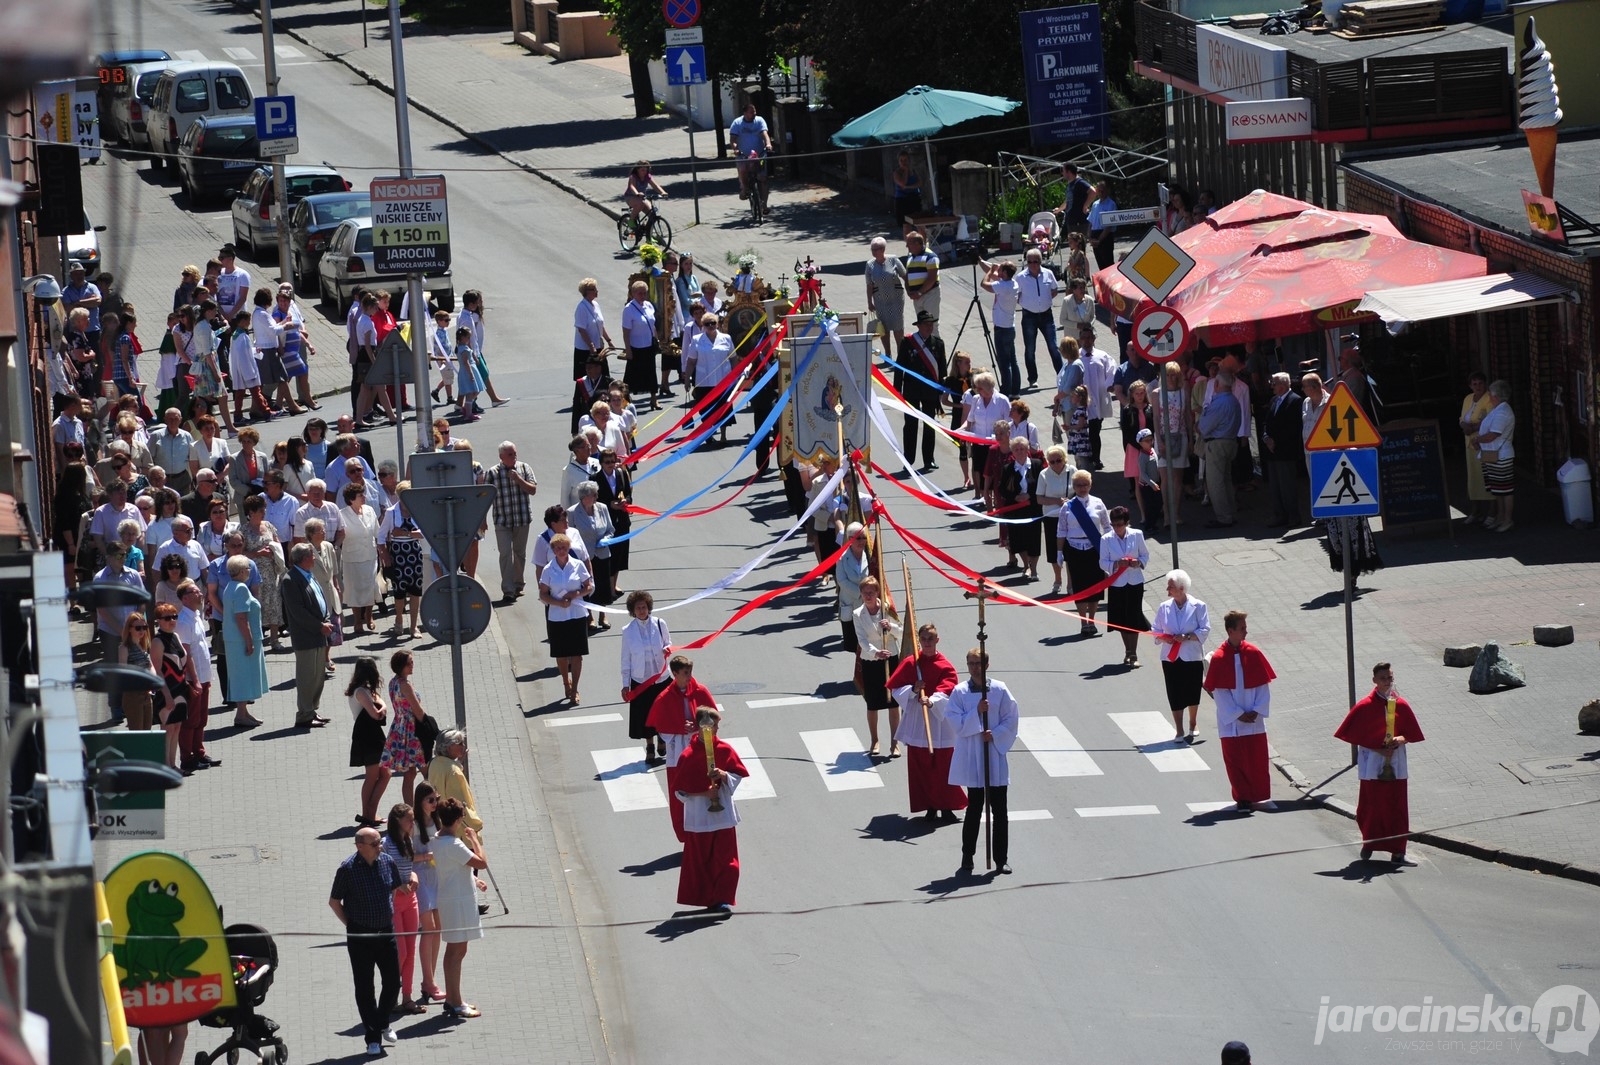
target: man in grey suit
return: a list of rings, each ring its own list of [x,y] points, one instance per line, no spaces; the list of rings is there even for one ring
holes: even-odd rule
[[[289,550],[290,569],[280,580],[280,596],[295,658],[297,705],[295,728],[324,727],[330,720],[317,714],[326,677],[326,649],[333,627],[327,601],[313,575],[314,550],[309,543],[296,543]]]

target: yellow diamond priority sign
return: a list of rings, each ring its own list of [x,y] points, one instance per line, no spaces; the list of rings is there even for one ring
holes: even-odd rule
[[[1346,384],[1341,382],[1333,389],[1328,403],[1319,417],[1305,445],[1305,450],[1312,451],[1380,447],[1382,442],[1381,436],[1365,411],[1356,400]]]
[[[1183,281],[1195,266],[1195,260],[1172,240],[1153,227],[1119,265],[1120,271],[1154,303],[1161,304]]]

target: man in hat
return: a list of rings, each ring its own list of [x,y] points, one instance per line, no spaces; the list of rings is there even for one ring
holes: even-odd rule
[[[1395,864],[1404,863],[1409,826],[1407,746],[1425,739],[1410,705],[1394,691],[1394,675],[1390,662],[1378,662],[1373,668],[1374,690],[1352,708],[1333,735],[1357,747],[1357,767],[1360,780],[1356,818],[1363,840],[1361,859],[1369,859],[1376,848],[1389,851]]]
[[[1216,702],[1217,728],[1224,763],[1238,811],[1277,809],[1270,797],[1271,788],[1265,719],[1270,712],[1270,682],[1277,676],[1261,650],[1247,641],[1247,613],[1235,609],[1225,614],[1226,641],[1211,655],[1203,685]]]
[[[929,421],[923,422],[909,414],[905,416],[903,432],[903,450],[906,462],[910,463],[916,450],[918,427],[922,430],[921,444],[923,472],[938,469],[934,456],[935,427],[940,411],[940,403],[947,366],[944,342],[934,334],[935,317],[925,310],[917,312],[915,331],[901,339],[894,384],[907,403],[928,417]]]
[[[103,296],[97,286],[88,280],[83,265],[74,265],[69,269],[68,282],[61,290],[60,308],[64,316],[70,315],[71,311],[80,307],[89,311],[89,326],[85,331],[86,340],[91,348],[98,353],[102,334],[99,324]]]

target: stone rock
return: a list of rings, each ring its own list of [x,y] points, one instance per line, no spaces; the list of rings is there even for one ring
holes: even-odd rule
[[[1573,643],[1575,639],[1573,625],[1543,624],[1534,626],[1533,633],[1535,643],[1544,646],[1563,646]]]
[[[1447,667],[1467,668],[1474,665],[1482,649],[1481,645],[1462,645],[1464,646],[1446,647],[1443,653],[1443,664]]]
[[[1578,716],[1578,724],[1580,733],[1587,735],[1600,735],[1600,698],[1591,701],[1580,708]]]
[[[1526,686],[1523,670],[1504,656],[1497,642],[1491,640],[1486,643],[1478,656],[1469,679],[1469,691],[1476,694],[1488,694],[1507,688]]]

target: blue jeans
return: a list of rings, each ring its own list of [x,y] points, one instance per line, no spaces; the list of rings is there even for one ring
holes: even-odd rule
[[[1000,375],[999,391],[1007,397],[1015,397],[1020,391],[1021,383],[1016,353],[1016,328],[993,327],[993,334],[997,367]]]
[[[1059,372],[1061,358],[1057,344],[1055,323],[1049,311],[1041,312],[1031,312],[1023,310],[1021,314],[1021,322],[1024,344],[1024,356],[1030,384],[1037,381],[1038,374],[1035,356],[1035,342],[1039,334],[1043,333],[1049,356],[1056,371]]]

